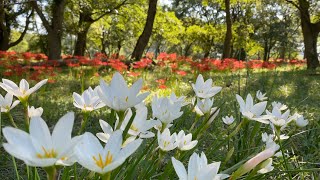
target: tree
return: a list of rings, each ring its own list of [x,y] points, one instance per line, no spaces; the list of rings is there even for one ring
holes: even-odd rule
[[[151,36],[154,22],[157,9],[157,0],[149,0],[149,4],[148,8],[147,17],[146,23],[143,31],[141,35],[140,35],[133,52],[131,56],[131,58],[136,60],[140,60],[144,51],[144,50],[148,43]]]
[[[299,10],[300,16],[301,25],[304,42],[304,49],[305,57],[307,60],[307,69],[316,69],[319,65],[319,63],[317,51],[317,40],[320,30],[320,18],[315,18],[314,23],[312,20],[310,11],[311,7],[311,5],[310,7],[311,2],[307,0],[297,0],[299,1],[286,0],[286,1],[294,6]],[[320,17],[320,13],[319,8],[318,11]]]
[[[30,12],[30,9],[31,9],[27,4],[23,4],[18,7],[20,8],[15,8],[14,5],[17,2],[14,0],[0,0],[0,49],[1,51],[5,51],[9,49],[11,47],[15,46],[21,42],[26,34],[29,27],[30,21],[31,16],[32,18],[33,12],[33,8]],[[11,42],[11,36],[12,28],[16,28],[19,27],[18,16],[26,14],[26,19],[25,23],[23,27],[23,30],[20,35],[15,41]],[[31,13],[27,14],[29,12]]]
[[[231,57],[231,49],[232,31],[232,23],[230,9],[230,0],[224,0],[225,5],[226,19],[226,32],[224,42],[223,50],[222,59],[229,58]]]
[[[52,0],[54,1],[49,3],[51,11],[51,13],[49,16],[49,21],[47,18],[42,9],[37,3],[37,1],[30,1],[30,3],[40,17],[41,21],[47,32],[48,54],[48,59],[52,60],[56,60],[61,58],[61,51],[62,47],[61,44],[61,40],[63,32],[63,26],[64,14],[66,2],[68,0]]]
[[[118,9],[130,3],[130,0],[123,0],[119,2],[118,0],[110,0],[106,1],[102,0],[79,0],[81,1],[76,0],[78,1],[73,1],[69,4],[70,6],[68,10],[72,12],[72,13],[76,12],[80,12],[79,13],[75,15],[78,20],[78,21],[75,26],[77,28],[75,29],[76,35],[76,41],[74,49],[74,55],[79,56],[84,56],[86,48],[87,40],[87,35],[90,28],[93,23],[96,22],[102,18],[107,15],[116,14]]]

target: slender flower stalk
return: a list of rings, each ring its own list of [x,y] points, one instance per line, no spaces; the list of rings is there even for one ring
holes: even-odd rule
[[[86,127],[88,119],[90,112],[88,111],[83,111],[83,119],[81,125],[81,127],[78,133],[78,135],[82,134]]]
[[[10,112],[5,113],[7,114],[10,121],[13,126],[13,127],[18,128],[18,127],[15,123],[13,118]]]
[[[287,172],[288,172],[287,175],[290,180],[292,179],[291,174],[290,174],[287,161],[284,151],[281,140],[281,131],[279,127],[276,127],[276,128],[275,132],[279,143],[281,154],[282,152],[282,157],[284,161],[284,165]]]

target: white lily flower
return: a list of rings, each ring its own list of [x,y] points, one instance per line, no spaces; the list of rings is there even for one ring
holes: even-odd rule
[[[294,116],[296,116],[295,121],[297,126],[300,127],[304,127],[308,125],[309,121],[306,119],[303,118],[305,117],[297,113],[296,112]]]
[[[100,143],[98,139],[92,134],[88,132],[84,134],[82,139],[75,148],[75,153],[77,158],[77,162],[84,167],[90,170],[98,173],[103,175],[115,169],[125,162],[125,160],[137,150],[142,143],[142,139],[138,139],[128,144],[122,149],[122,131],[117,129],[110,137],[104,148]]]
[[[272,158],[270,158],[266,160],[261,164],[262,169],[258,170],[257,172],[261,174],[267,173],[273,170],[274,168],[272,165]]]
[[[24,79],[21,80],[19,86],[19,88],[13,81],[6,79],[2,79],[2,83],[0,83],[0,87],[1,87],[9,93],[10,93],[15,96],[21,101],[27,101],[30,95],[36,91],[47,82],[47,79],[41,81],[31,88],[29,88],[29,83]]]
[[[223,122],[227,125],[229,125],[233,123],[234,121],[234,117],[232,116],[228,117],[230,116],[224,116],[226,117],[222,117]]]
[[[248,119],[257,121],[265,124],[269,124],[269,121],[265,119],[267,118],[263,116],[261,116],[262,114],[265,110],[267,105],[267,101],[260,102],[256,104],[253,104],[253,99],[251,95],[252,94],[248,94],[246,100],[246,102],[244,102],[243,98],[237,94],[236,97],[237,100],[240,106],[240,111],[244,117],[248,118]]]
[[[216,107],[213,108],[211,108],[210,117],[207,123],[206,124],[207,126],[211,124],[213,121],[218,115],[220,111],[221,110]]]
[[[200,115],[201,116],[202,116],[210,112],[213,105],[214,99],[212,98],[213,99],[208,98],[200,100],[202,99],[198,98],[197,101],[197,106],[196,104],[195,109],[196,113]]]
[[[149,131],[148,130],[162,123],[156,120],[147,120],[147,114],[148,112],[147,107],[143,106],[138,106],[136,109],[136,114],[131,125],[129,129],[128,134],[132,136],[139,136],[142,138],[150,138],[155,136],[155,134]],[[133,114],[131,109],[128,109],[128,112],[127,112],[124,120],[121,126],[121,129],[124,130]]]
[[[266,92],[264,95],[259,89],[256,93],[256,98],[260,101],[265,101],[265,100],[269,98],[267,97],[266,96]]]
[[[118,72],[116,72],[113,76],[110,85],[107,85],[101,78],[100,83],[100,88],[98,91],[99,96],[104,103],[109,107],[117,111],[121,111],[123,112],[129,108],[130,108],[142,102],[149,94],[149,92],[143,93],[138,95],[139,92],[142,87],[142,78],[137,81],[129,88],[122,75]]]
[[[136,110],[136,114],[131,125],[131,126],[128,131],[128,134],[131,135],[133,140],[138,136],[141,138],[150,138],[155,136],[155,134],[151,132],[147,131],[157,125],[161,124],[162,123],[156,120],[147,120],[147,108],[144,104],[140,104],[135,106]],[[113,132],[114,130],[108,123],[102,120],[100,120],[100,125],[103,131],[103,133],[98,133],[96,134],[98,138],[102,141],[106,143]],[[120,127],[120,129],[124,131],[129,121],[133,114],[131,109],[128,109],[124,120]],[[117,120],[116,125],[118,124],[119,120]]]
[[[36,108],[33,106],[29,107],[28,105],[28,116],[29,118],[36,117],[41,117],[41,116],[43,113],[43,108],[41,107]]]
[[[182,106],[188,105],[188,102],[185,102],[185,98],[187,97],[184,96],[178,97],[174,94],[176,93],[172,93],[170,96],[170,100],[174,102],[174,103],[179,102],[183,105]]]
[[[262,134],[262,141],[266,143],[267,144],[274,142],[274,140],[278,140],[277,136],[276,136],[273,134],[268,134],[265,132],[263,133]],[[284,140],[289,138],[290,137],[283,134],[280,135],[280,140]]]
[[[55,165],[59,165],[70,166],[75,162],[74,151],[73,151],[75,146],[81,138],[81,136],[71,138],[71,134],[74,121],[74,113],[68,113],[59,120],[51,135],[47,125],[44,120],[40,117],[33,117],[30,122],[30,134],[27,133],[19,129],[8,127],[4,128],[3,131],[4,136],[8,142],[3,144],[4,149],[11,155],[15,157],[24,161],[27,165],[31,166],[42,167],[46,167]]]
[[[73,94],[74,102],[73,101],[74,106],[85,111],[89,112],[104,107],[105,105],[100,99],[96,92],[90,87],[81,94],[83,95],[79,95],[79,94],[74,92]]]
[[[282,111],[287,109],[288,107],[285,105],[279,102],[274,101],[273,103],[272,101],[272,107],[274,108],[275,107],[281,110]]]
[[[159,130],[158,133],[158,144],[161,150],[164,151],[170,151],[176,148],[177,148],[178,144],[177,139],[177,134],[175,133],[174,132],[171,136],[170,134],[170,130],[166,128],[161,134]]]
[[[101,127],[103,131],[104,132],[97,133],[96,136],[102,141],[106,143],[107,143],[111,135],[114,131],[114,129],[105,121],[101,119],[99,121]]]
[[[195,84],[192,84],[193,89],[196,94],[197,97],[202,98],[210,98],[212,97],[221,91],[222,87],[214,86],[212,86],[212,79],[207,79],[205,82],[202,75],[200,73],[198,76]]]
[[[197,155],[199,154],[193,153],[189,160],[188,167],[188,173],[186,170],[183,164],[179,161],[172,157],[172,163],[177,174],[180,180],[217,180],[224,179],[229,177],[229,175],[225,174],[218,174],[219,169],[220,165],[220,162],[214,162],[210,164],[207,163],[207,159],[204,153],[202,151],[201,156]]]
[[[197,145],[198,141],[196,140],[192,141],[192,135],[191,133],[186,135],[185,134],[185,133],[182,129],[178,134],[177,136],[178,148],[179,149],[183,151],[189,150],[194,148]]]
[[[170,124],[176,119],[180,117],[183,113],[184,112],[180,111],[182,106],[180,102],[174,102],[169,99],[170,98],[164,97],[159,98],[156,96],[154,96],[152,102],[153,119],[154,118],[156,118],[160,120],[164,125]]]
[[[20,103],[20,101],[19,100],[15,100],[13,103],[13,95],[11,93],[7,93],[4,98],[0,93],[0,104],[1,112],[7,113],[8,112]]]
[[[234,172],[231,177],[232,179],[236,179],[244,174],[245,174],[253,169],[261,163],[270,158],[277,155],[276,152],[279,150],[280,146],[273,141],[271,141],[266,143],[266,149],[255,156],[249,160]]]
[[[289,117],[290,113],[290,110],[285,111],[287,112],[281,113],[281,111],[278,107],[274,107],[271,113],[267,109],[266,111],[268,118],[273,125],[277,127],[281,127],[281,130],[283,130],[287,125],[288,124],[293,120],[294,120],[295,116],[293,116]]]

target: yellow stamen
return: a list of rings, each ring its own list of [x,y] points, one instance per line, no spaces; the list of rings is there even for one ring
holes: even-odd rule
[[[130,128],[130,129],[134,131],[138,131],[138,128],[132,124]]]
[[[127,95],[125,101],[128,102],[128,97]]]
[[[95,162],[95,164],[99,167],[103,169],[103,168],[107,166],[112,162],[113,158],[113,157],[110,152],[109,150],[105,159],[105,160],[104,162],[100,153],[98,154],[98,158],[97,158],[94,156],[92,157]]]
[[[41,159],[46,158],[56,158],[57,154],[54,150],[55,149],[47,150],[42,146],[42,150],[44,151],[44,154],[37,153],[36,156]]]

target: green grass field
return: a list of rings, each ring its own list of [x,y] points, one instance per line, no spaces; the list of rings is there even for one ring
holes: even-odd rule
[[[227,137],[239,122],[241,117],[235,95],[239,94],[243,97],[250,93],[254,96],[257,90],[267,93],[268,101],[267,109],[271,109],[271,102],[276,101],[286,104],[292,113],[296,112],[303,114],[305,118],[309,120],[309,124],[303,128],[292,126],[287,127],[284,132],[291,137],[282,144],[287,155],[288,167],[287,171],[283,165],[282,158],[275,159],[273,163],[274,170],[263,175],[246,175],[242,178],[253,179],[282,179],[287,178],[286,173],[289,171],[293,179],[320,179],[320,75],[310,75],[307,71],[299,69],[287,69],[281,68],[273,70],[244,70],[232,72],[208,72],[204,74],[205,79],[212,78],[215,85],[223,87],[222,91],[215,96],[214,105],[221,108],[219,114],[207,131],[203,132],[195,151],[199,152],[203,151],[207,156],[208,162],[221,161],[220,171],[230,174],[239,167],[238,163],[246,160],[262,150],[261,133],[266,131],[270,133],[270,126],[253,122],[248,124],[245,129],[226,142]],[[66,69],[57,75],[55,83],[45,85],[38,91],[30,97],[30,105],[37,107],[43,107],[44,111],[42,116],[51,128],[56,124],[57,120],[67,112],[73,111],[77,114],[73,131],[75,134],[80,127],[82,118],[81,111],[74,107],[72,95],[73,92],[81,93],[82,85],[85,89],[90,86],[95,87],[101,78],[109,82],[113,73],[106,71],[100,73],[100,77],[86,77],[83,81],[75,74]],[[190,83],[195,81],[194,75],[190,74],[186,76],[171,75],[167,72],[155,70],[142,72],[141,76],[144,81],[144,89],[151,92],[146,101],[147,106],[150,107],[150,102],[153,95],[166,96],[174,92],[179,96],[187,96],[187,101],[191,102],[194,93]],[[148,167],[152,166],[152,152],[146,149],[147,144],[153,143],[153,139],[148,139],[133,156],[138,157],[145,152],[147,158],[136,166],[132,177],[139,179],[158,179],[162,177],[161,172],[167,173],[172,180],[177,178],[172,166],[170,152],[166,155],[161,163],[160,171]],[[86,130],[94,134],[101,131],[98,120],[103,119],[109,122],[114,122],[109,108],[103,108],[90,115]],[[15,179],[15,174],[11,156],[1,146],[0,153],[0,169],[1,179]],[[184,114],[176,120],[170,131],[175,132],[189,129],[195,118],[195,113],[192,113],[191,105],[182,108]],[[22,106],[18,105],[11,113],[19,127],[23,128],[23,115]],[[113,177],[121,179],[124,174],[123,170],[134,162],[134,157],[130,162],[122,166],[113,173]],[[222,117],[232,114],[236,122],[229,127],[222,122]],[[20,175],[26,179],[26,169],[22,161],[17,160],[17,164]],[[166,89],[159,89],[156,80],[166,78]],[[2,115],[2,127],[10,125],[8,117]],[[85,171],[79,164],[76,169],[80,178]],[[136,81],[137,77],[124,77],[127,81],[132,82]],[[45,175],[44,171],[38,168],[40,176]],[[191,154],[185,153],[185,163]],[[152,116],[151,108],[149,108],[148,116]],[[73,166],[69,172],[73,174]],[[248,141],[245,146],[243,145],[244,141]],[[5,139],[1,137],[1,143]],[[220,143],[224,144],[217,148]]]

